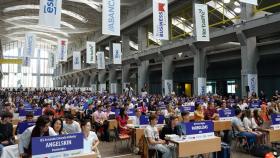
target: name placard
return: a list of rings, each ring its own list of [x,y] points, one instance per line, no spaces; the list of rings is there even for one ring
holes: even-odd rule
[[[202,121],[200,122],[190,122],[185,124],[186,126],[186,135],[187,133],[186,139],[189,140],[202,140],[212,138],[214,137],[214,123],[211,121]]]

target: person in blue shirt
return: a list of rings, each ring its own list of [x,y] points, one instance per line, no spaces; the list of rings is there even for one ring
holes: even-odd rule
[[[181,133],[182,135],[186,135],[187,134],[186,131],[186,127],[185,123],[191,122],[190,121],[190,113],[188,111],[185,111],[181,112],[182,121],[180,123],[180,127]]]

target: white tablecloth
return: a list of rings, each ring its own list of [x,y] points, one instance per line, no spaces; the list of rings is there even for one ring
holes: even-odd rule
[[[19,155],[18,144],[14,144],[16,145],[12,145],[4,147],[3,150],[1,157],[2,158],[19,158]]]

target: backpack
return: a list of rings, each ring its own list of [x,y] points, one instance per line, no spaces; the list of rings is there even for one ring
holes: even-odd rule
[[[261,158],[265,157],[266,154],[271,152],[275,152],[276,150],[273,148],[269,146],[265,145],[256,145],[252,147],[251,152],[252,155],[258,157],[263,157]]]

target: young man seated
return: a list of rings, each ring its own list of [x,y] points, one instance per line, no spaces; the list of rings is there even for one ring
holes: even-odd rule
[[[163,140],[165,139],[165,135],[172,134],[180,135],[181,133],[180,126],[176,125],[178,124],[178,118],[175,116],[170,116],[169,120],[170,118],[170,120],[168,124],[163,127],[160,133],[160,139],[164,139]]]
[[[157,127],[156,128],[157,122],[157,116],[153,114],[149,116],[150,125],[147,126],[144,131],[145,137],[146,138],[148,142],[148,146],[150,149],[154,149],[158,151],[162,154],[162,158],[170,158],[172,157],[172,153],[170,149],[166,146],[166,141],[159,138],[159,133]]]
[[[0,155],[1,157],[2,149],[6,146],[15,144],[14,143],[13,130],[13,126],[11,122],[12,118],[13,118],[13,114],[9,112],[4,112],[1,117],[2,122],[0,124]]]
[[[185,111],[181,113],[182,121],[180,123],[180,130],[182,135],[186,135],[186,127],[185,123],[191,122],[190,121],[190,114],[187,110],[185,113]]]

